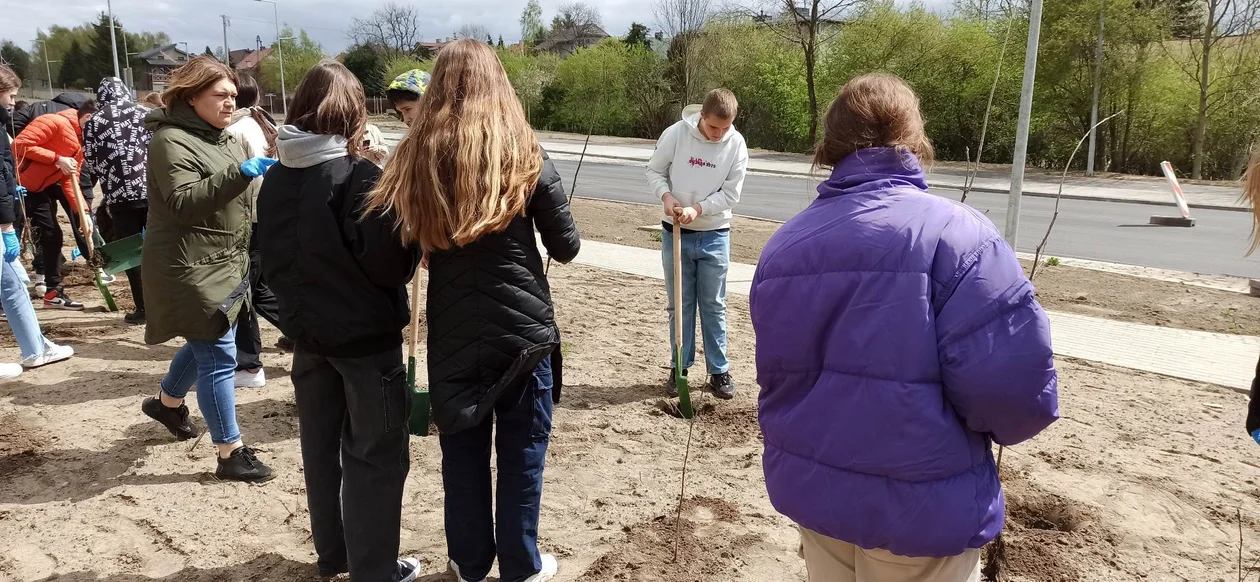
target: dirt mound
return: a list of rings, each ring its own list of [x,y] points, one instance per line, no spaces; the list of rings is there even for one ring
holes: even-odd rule
[[[684,501],[682,522],[676,522],[674,516],[658,515],[650,520],[623,527],[625,538],[614,550],[604,553],[591,564],[580,579],[589,582],[617,581],[688,582],[735,579],[741,567],[740,551],[763,540],[763,534],[749,533],[741,526],[742,516],[737,507],[723,500],[707,497],[693,497]]]
[[[1043,491],[1030,483],[1017,480],[1016,484],[1008,482],[1006,528],[1001,537],[985,549],[985,581],[1027,580],[1038,582],[1073,582],[1082,579],[1078,569],[1080,551],[1091,553],[1096,546],[1107,545],[1111,539],[1102,530],[1092,510],[1059,495]]]

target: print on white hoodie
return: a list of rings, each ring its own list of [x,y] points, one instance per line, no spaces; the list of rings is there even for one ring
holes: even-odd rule
[[[698,129],[700,105],[691,105],[684,109],[681,120],[665,130],[660,137],[646,170],[648,182],[659,200],[670,192],[684,207],[700,203],[702,212],[686,229],[696,231],[708,231],[729,228],[733,207],[739,202],[748,162],[748,153],[744,137],[733,127],[717,142],[710,141]],[[673,224],[673,218],[664,215],[664,221]]]

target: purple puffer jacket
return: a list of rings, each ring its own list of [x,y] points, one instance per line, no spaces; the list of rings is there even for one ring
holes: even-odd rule
[[[760,424],[765,438],[764,470],[770,499],[777,510],[810,530],[869,549],[882,549],[904,556],[946,557],[984,546],[1003,526],[1004,502],[990,448],[990,440],[1009,446],[1033,437],[1058,417],[1057,388],[1048,321],[1014,254],[989,220],[969,207],[928,193],[924,173],[915,155],[890,148],[870,148],[845,157],[819,189],[820,197],[770,238],[752,282],[751,315],[756,333]]]

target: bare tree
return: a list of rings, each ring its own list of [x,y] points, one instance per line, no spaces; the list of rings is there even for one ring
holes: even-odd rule
[[[819,48],[834,38],[839,31],[840,20],[852,9],[858,6],[862,0],[761,0],[760,4],[745,8],[743,12],[752,16],[754,21],[767,27],[779,36],[801,48],[804,60],[809,106],[809,143],[816,143],[819,114],[815,78]]]
[[[602,27],[602,18],[598,9],[591,5],[580,1],[573,1],[559,7],[557,14],[552,21],[552,32],[577,29],[583,29],[588,26],[597,26]]]
[[[681,75],[681,99],[684,104],[691,102],[698,65],[696,41],[712,13],[710,0],[657,0],[652,7],[658,28],[671,38],[671,56],[677,58]]]
[[[469,39],[480,40],[490,38],[490,30],[484,25],[470,23],[462,26],[454,33],[455,38],[460,39]]]
[[[420,39],[420,27],[418,13],[414,5],[405,5],[389,2],[373,12],[371,16],[365,19],[353,18],[347,36],[357,44],[371,44],[376,45],[395,55],[412,51]]]
[[[1240,91],[1246,85],[1236,81],[1253,78],[1260,73],[1255,58],[1257,43],[1254,32],[1260,21],[1260,0],[1205,0],[1204,7],[1205,14],[1200,35],[1188,41],[1188,51],[1181,48],[1182,41],[1172,40],[1165,42],[1164,49],[1174,57],[1183,72],[1197,84],[1198,92],[1197,115],[1192,141],[1192,179],[1202,178],[1209,112],[1234,99],[1256,100],[1257,95],[1249,91]]]

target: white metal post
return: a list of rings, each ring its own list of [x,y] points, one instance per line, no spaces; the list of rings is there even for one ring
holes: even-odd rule
[[[1017,130],[1011,176],[1011,182],[1006,221],[1005,238],[1012,249],[1016,248],[1018,233],[1019,217],[1029,135],[1029,128],[1035,80],[1036,67],[1043,2],[1039,0],[1032,0],[1027,43]]]

